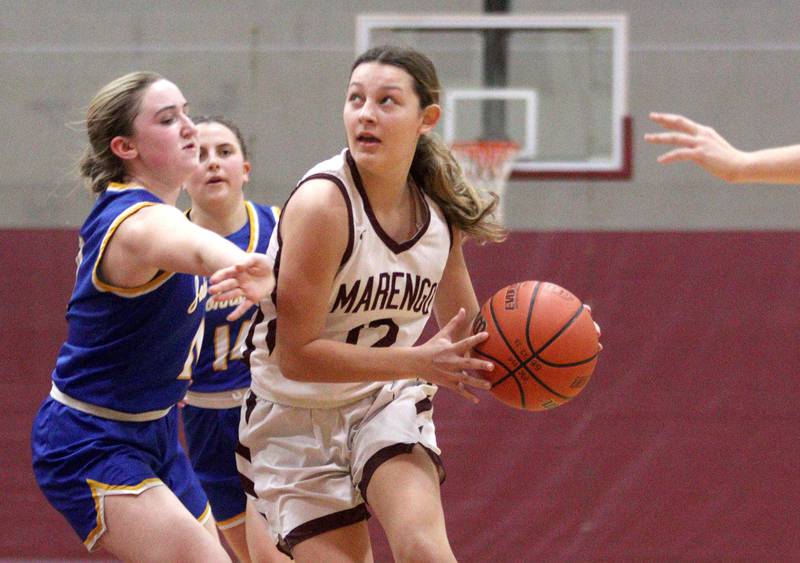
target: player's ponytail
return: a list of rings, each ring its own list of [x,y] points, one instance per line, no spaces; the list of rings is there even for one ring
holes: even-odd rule
[[[480,241],[499,241],[505,238],[505,230],[494,219],[492,214],[498,203],[498,195],[482,192],[467,181],[459,165],[444,142],[434,133],[420,135],[410,171],[411,179],[439,205],[452,226]],[[433,63],[427,56],[410,48],[391,46],[381,46],[371,48],[358,57],[351,68],[351,72],[361,64],[371,62],[392,65],[405,70],[413,79],[415,91],[419,98],[421,109],[439,103],[440,84]]]
[[[121,161],[113,155],[109,149],[101,158],[97,156],[91,147],[87,147],[79,163],[80,174],[84,178],[88,189],[94,194],[101,194],[106,188],[110,182],[123,182],[125,171]]]
[[[494,193],[487,193],[479,190],[467,181],[459,165],[446,145],[434,132],[420,136],[412,164],[410,173],[416,184],[422,187],[441,208],[452,225],[479,241],[502,241],[507,233],[491,216],[498,204],[498,196]]]
[[[92,194],[99,194],[106,190],[109,182],[124,182],[126,174],[124,163],[112,152],[110,145],[113,138],[117,136],[129,136],[133,134],[133,122],[139,111],[143,91],[151,84],[163,78],[154,72],[141,71],[127,74],[105,85],[94,97],[90,103],[87,112],[86,126],[89,143],[79,163],[79,170]]]

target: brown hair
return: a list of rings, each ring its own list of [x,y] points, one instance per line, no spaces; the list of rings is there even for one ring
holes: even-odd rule
[[[87,110],[86,127],[89,143],[79,163],[80,173],[85,178],[87,186],[92,193],[99,194],[105,191],[109,182],[123,182],[126,172],[123,161],[112,152],[110,146],[111,140],[117,136],[129,136],[133,134],[133,122],[140,110],[141,99],[146,88],[162,78],[159,74],[147,71],[137,71],[120,77],[105,85],[92,99]]]
[[[498,204],[498,196],[494,193],[482,192],[467,181],[461,168],[442,139],[434,133],[420,135],[410,170],[410,176],[441,208],[451,225],[482,242],[503,240],[507,234],[491,215]],[[407,72],[411,77],[422,108],[439,103],[440,84],[432,61],[422,53],[409,48],[385,45],[370,48],[357,58],[351,68],[351,74],[361,64],[372,62],[395,66]]]
[[[193,118],[194,125],[198,125],[204,123],[217,123],[229,129],[235,135],[241,150],[244,160],[248,160],[248,151],[242,134],[238,127],[230,120],[223,116],[219,115],[212,116],[204,115],[197,118]]]

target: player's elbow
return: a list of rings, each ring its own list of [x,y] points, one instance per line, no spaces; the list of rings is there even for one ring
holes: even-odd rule
[[[279,357],[278,362],[281,373],[285,378],[295,381],[309,381],[307,375],[309,371],[301,353],[290,349],[283,348]]]

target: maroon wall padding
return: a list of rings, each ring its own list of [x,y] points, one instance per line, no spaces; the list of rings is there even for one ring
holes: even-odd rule
[[[38,407],[49,391],[51,371],[60,345],[66,335],[65,310],[74,281],[77,249],[77,232],[73,230],[0,230],[0,273],[3,291],[0,300],[0,355],[4,372],[0,380],[0,407],[2,455],[0,466],[2,473],[3,499],[0,503],[0,524],[6,531],[0,535],[0,557],[49,558],[86,558],[88,553],[65,520],[48,504],[36,485],[31,467],[30,441],[31,425]]]
[[[604,349],[594,376],[579,398],[552,411],[535,413],[512,410],[488,395],[475,407],[445,389],[436,396],[435,414],[448,477],[442,488],[450,538],[460,561],[800,560],[800,295],[800,232],[607,233],[513,233],[502,246],[468,246],[467,255],[479,299],[512,282],[535,278],[559,283],[590,304],[603,330]],[[2,485],[0,557],[51,558],[86,557],[86,552],[63,519],[45,502],[32,477],[28,442],[32,417],[49,388],[49,373],[65,330],[63,314],[74,276],[75,231],[42,231],[0,231],[0,266],[4,281],[0,351],[5,372],[0,403],[3,433]],[[392,560],[383,539],[375,547],[377,561]]]

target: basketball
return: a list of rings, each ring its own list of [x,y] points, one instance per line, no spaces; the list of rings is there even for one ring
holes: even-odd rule
[[[595,368],[600,347],[597,333],[591,314],[577,297],[567,290],[553,283],[536,281],[525,281],[502,288],[484,303],[473,324],[473,333],[487,331],[490,337],[473,349],[474,356],[490,360],[495,366],[491,372],[486,372],[482,375],[492,382],[491,392],[497,399],[515,408],[538,411],[554,408],[571,400],[585,388]]]

